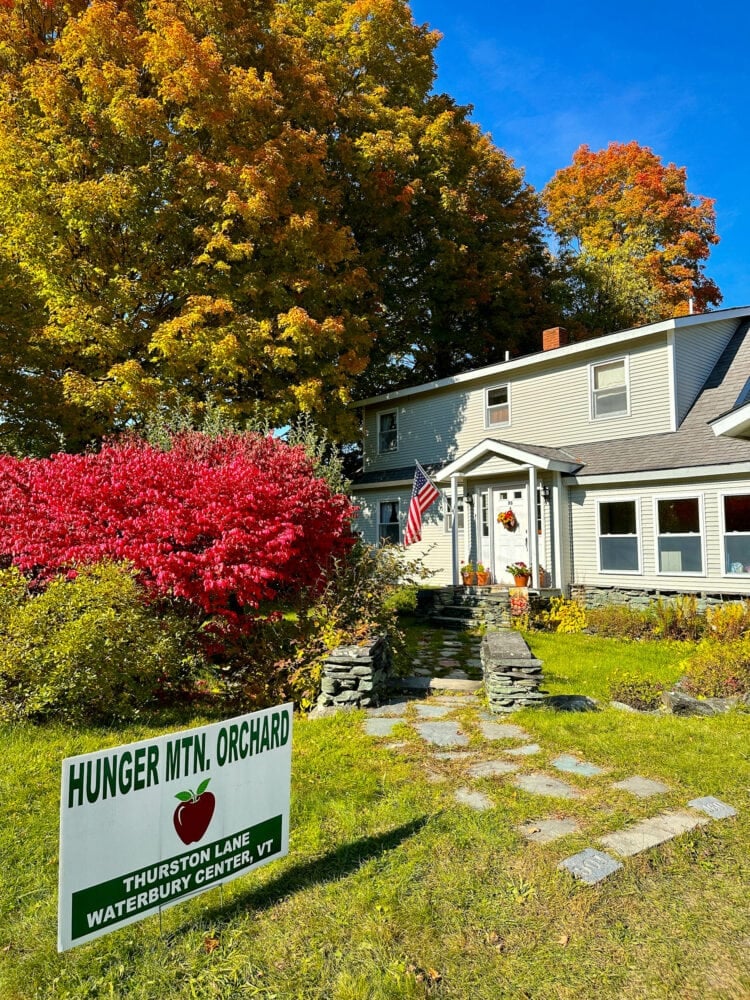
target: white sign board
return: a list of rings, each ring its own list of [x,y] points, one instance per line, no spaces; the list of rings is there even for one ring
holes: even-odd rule
[[[179,901],[233,879],[288,853],[291,762],[292,704],[287,704],[207,726],[63,760],[60,835],[58,950],[63,951],[131,923]]]

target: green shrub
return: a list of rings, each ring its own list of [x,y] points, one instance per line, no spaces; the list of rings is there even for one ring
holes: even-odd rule
[[[731,642],[721,642],[714,639],[705,640],[700,643],[694,655],[685,663],[686,677],[683,683],[683,689],[694,696],[717,697],[728,697],[750,693],[750,635],[746,635],[742,638]]]
[[[654,618],[652,610],[637,610],[625,604],[610,603],[598,608],[588,609],[587,614],[587,628],[593,633],[606,637],[634,640],[653,636]]]
[[[664,684],[654,679],[633,674],[625,674],[614,677],[610,685],[610,699],[621,702],[639,710],[648,711],[658,709],[661,703],[661,696],[664,689]]]
[[[706,630],[710,638],[720,641],[729,642],[739,639],[750,630],[750,599],[739,602],[733,602],[706,608]]]
[[[107,563],[80,569],[74,579],[56,578],[38,595],[21,594],[19,579],[5,573],[0,581],[0,712],[7,717],[24,717],[38,720],[54,717],[72,721],[105,721],[133,718],[143,707],[181,691],[192,679],[201,664],[194,642],[194,631],[190,623],[171,612],[159,613],[145,603],[143,593],[129,568]]]
[[[406,584],[397,587],[392,591],[386,594],[383,599],[383,604],[386,611],[394,611],[400,615],[413,615],[417,609],[417,602],[418,586],[415,584]]]
[[[659,599],[651,605],[655,619],[654,632],[657,637],[682,641],[694,641],[700,638],[705,629],[706,619],[698,610],[698,601],[695,595],[679,595],[675,598],[670,600]]]

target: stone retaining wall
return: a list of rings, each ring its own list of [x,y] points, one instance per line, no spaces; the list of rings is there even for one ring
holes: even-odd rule
[[[320,693],[317,704],[322,707],[365,707],[378,705],[385,696],[392,665],[391,651],[387,639],[382,636],[362,645],[338,647],[330,653],[324,666]]]
[[[599,587],[573,584],[570,589],[571,598],[580,602],[587,608],[599,608],[613,604],[626,605],[636,610],[645,610],[651,603],[660,599],[664,601],[675,601],[678,597],[690,596],[683,593],[650,589],[627,589],[616,587]],[[698,601],[698,612],[703,613],[709,607],[746,600],[746,595],[734,595],[700,592],[694,594]]]
[[[503,630],[486,633],[482,641],[480,654],[482,660],[485,687],[491,712],[498,714],[507,714],[524,707],[539,705],[545,694],[540,687],[542,679],[542,662],[533,657],[523,637],[517,631]]]

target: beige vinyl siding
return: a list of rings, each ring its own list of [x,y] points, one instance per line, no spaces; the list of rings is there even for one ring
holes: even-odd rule
[[[739,476],[720,479],[701,478],[691,485],[681,481],[677,483],[636,484],[614,488],[574,486],[569,492],[569,515],[571,574],[570,582],[576,584],[668,591],[750,594],[750,578],[725,575],[723,571],[723,544],[721,512],[722,495],[726,492],[750,491],[750,478]],[[704,566],[704,574],[667,574],[658,572],[656,498],[697,497],[702,505]],[[599,573],[597,559],[598,539],[597,500],[622,500],[633,499],[637,501],[639,514],[639,538],[641,557],[641,574]]]
[[[442,500],[437,499],[423,515],[422,541],[407,547],[406,554],[409,559],[420,558],[428,570],[436,573],[426,581],[428,585],[441,585],[452,583],[452,560],[451,535],[444,530],[444,509]],[[361,532],[364,540],[372,545],[379,541],[377,532],[380,501],[399,499],[399,513],[402,542],[411,493],[411,486],[390,489],[360,490],[355,497],[360,509],[354,523],[354,530]],[[460,559],[464,559],[464,533],[460,537]]]
[[[702,324],[682,331],[675,338],[675,388],[678,426],[685,417],[726,346],[736,330],[738,325],[737,320],[726,320],[707,324]]]
[[[488,437],[552,447],[669,431],[671,424],[669,389],[669,355],[665,335],[644,345],[631,345],[628,351],[612,349],[574,357],[561,366],[560,358],[546,366],[538,362],[527,371],[517,370],[507,380],[500,376],[490,377],[465,386],[453,386],[397,400],[397,405],[373,406],[367,409],[364,419],[366,470],[376,470],[412,466],[415,459],[422,463],[449,462]],[[590,409],[590,364],[618,359],[628,358],[629,415],[592,420]],[[510,386],[511,424],[485,427],[485,391],[506,381]],[[398,409],[399,451],[377,455],[377,414]]]

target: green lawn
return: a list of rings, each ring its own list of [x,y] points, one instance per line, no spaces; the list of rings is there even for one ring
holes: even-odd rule
[[[701,719],[641,716],[604,708],[600,712],[568,714],[543,709],[514,716],[543,746],[542,758],[525,768],[543,767],[555,753],[570,752],[610,768],[606,780],[570,779],[588,791],[576,802],[532,798],[502,780],[478,782],[498,803],[493,811],[477,814],[454,804],[453,792],[464,780],[455,762],[427,763],[429,751],[405,728],[406,747],[393,751],[362,733],[360,712],[317,721],[295,720],[290,856],[227,886],[213,891],[164,912],[162,933],[154,917],[59,956],[56,950],[57,821],[61,757],[158,734],[169,722],[118,730],[16,727],[0,732],[0,789],[3,820],[0,832],[0,1000],[115,998],[383,1000],[430,997],[463,1000],[589,998],[701,1000],[750,996],[750,935],[748,859],[750,840],[750,714]],[[555,864],[623,823],[713,793],[739,809],[737,819],[718,822],[626,861],[624,870],[593,889],[577,885]],[[640,669],[669,681],[679,676],[684,649],[664,644],[625,644],[590,636],[530,636],[533,651],[544,660],[549,691],[605,697],[610,672]],[[549,846],[527,844],[513,829],[521,820],[559,813],[576,816],[583,831]],[[664,780],[673,791],[658,803],[624,798],[609,782],[635,773]],[[493,754],[465,713],[474,749],[486,756]],[[171,718],[169,729],[213,720]]]

